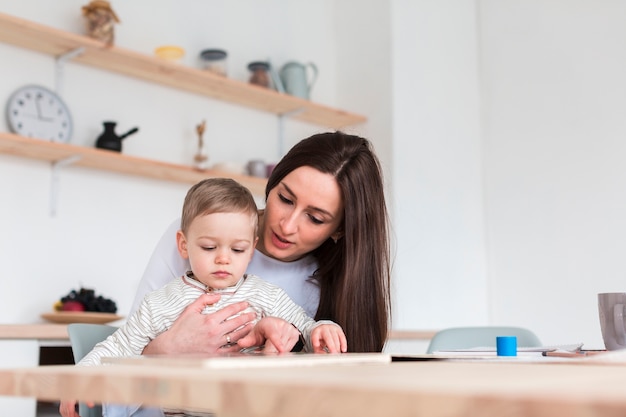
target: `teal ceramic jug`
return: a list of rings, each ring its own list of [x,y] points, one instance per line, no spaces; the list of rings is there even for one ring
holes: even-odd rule
[[[280,71],[280,77],[286,93],[295,96],[305,99],[309,99],[310,95],[310,91],[317,78],[318,72],[317,67],[312,63],[302,64],[294,61],[284,64]]]

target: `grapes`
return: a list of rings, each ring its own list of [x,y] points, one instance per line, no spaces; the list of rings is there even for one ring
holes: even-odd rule
[[[70,300],[79,302],[85,306],[85,311],[97,312],[116,313],[117,309],[116,303],[113,300],[105,298],[102,295],[96,296],[95,291],[91,289],[80,288],[78,292],[76,290],[72,290],[65,296],[64,296],[59,300],[63,303]]]

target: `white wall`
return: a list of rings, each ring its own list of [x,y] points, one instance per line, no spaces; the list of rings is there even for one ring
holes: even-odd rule
[[[392,145],[394,140],[392,130],[392,101],[393,91],[391,83],[392,62],[391,57],[391,12],[389,0],[378,0],[364,6],[362,0],[336,0],[335,36],[336,52],[337,100],[340,107],[361,114],[367,115],[369,121],[365,124],[344,128],[345,131],[366,136],[371,141],[382,164],[389,194],[391,193],[392,173]]]
[[[626,3],[610,1],[479,0],[420,1],[399,0],[392,2],[393,88],[393,187],[398,245],[396,276],[396,328],[434,328],[462,325],[496,324],[529,326],[548,344],[584,342],[588,348],[602,347],[595,296],[598,292],[625,291],[623,257],[626,247],[625,192],[626,83],[622,74],[626,73]]]
[[[476,21],[474,2],[465,0],[443,1],[419,1],[399,0],[393,2],[392,24],[393,42],[393,190],[395,214],[394,228],[398,242],[398,255],[395,270],[395,327],[400,328],[435,329],[455,325],[483,324],[487,322],[487,293],[484,234],[481,141],[479,117],[479,96],[477,54]]]
[[[514,322],[534,328],[546,342],[557,343],[585,342],[589,346],[602,347],[597,310],[597,292],[626,291],[624,257],[626,250],[626,117],[626,3],[613,1],[524,0],[514,1],[481,0],[480,8],[482,86],[485,120],[485,160],[492,317],[495,323]]]

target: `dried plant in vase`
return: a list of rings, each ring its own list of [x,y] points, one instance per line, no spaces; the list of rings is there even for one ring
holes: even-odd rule
[[[196,130],[198,137],[198,149],[197,153],[194,158],[195,164],[197,168],[202,170],[207,169],[208,155],[205,148],[205,144],[203,138],[206,126],[206,121],[204,120],[196,126]]]
[[[87,5],[82,7],[82,13],[87,20],[87,32],[90,37],[94,38],[106,43],[108,45],[113,45],[114,41],[114,24],[120,22],[118,17],[112,9],[109,2],[104,0],[93,0]]]

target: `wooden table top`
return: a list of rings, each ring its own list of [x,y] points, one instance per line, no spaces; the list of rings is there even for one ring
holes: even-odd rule
[[[29,396],[47,400],[66,398],[110,402],[209,408],[222,417],[255,416],[379,416],[383,415],[445,417],[466,416],[499,417],[610,416],[626,416],[626,367],[584,363],[577,360],[556,363],[487,361],[430,361],[283,367],[246,369],[205,369],[193,366],[167,366],[107,365],[96,367],[50,366],[13,370],[0,370],[0,395]]]

